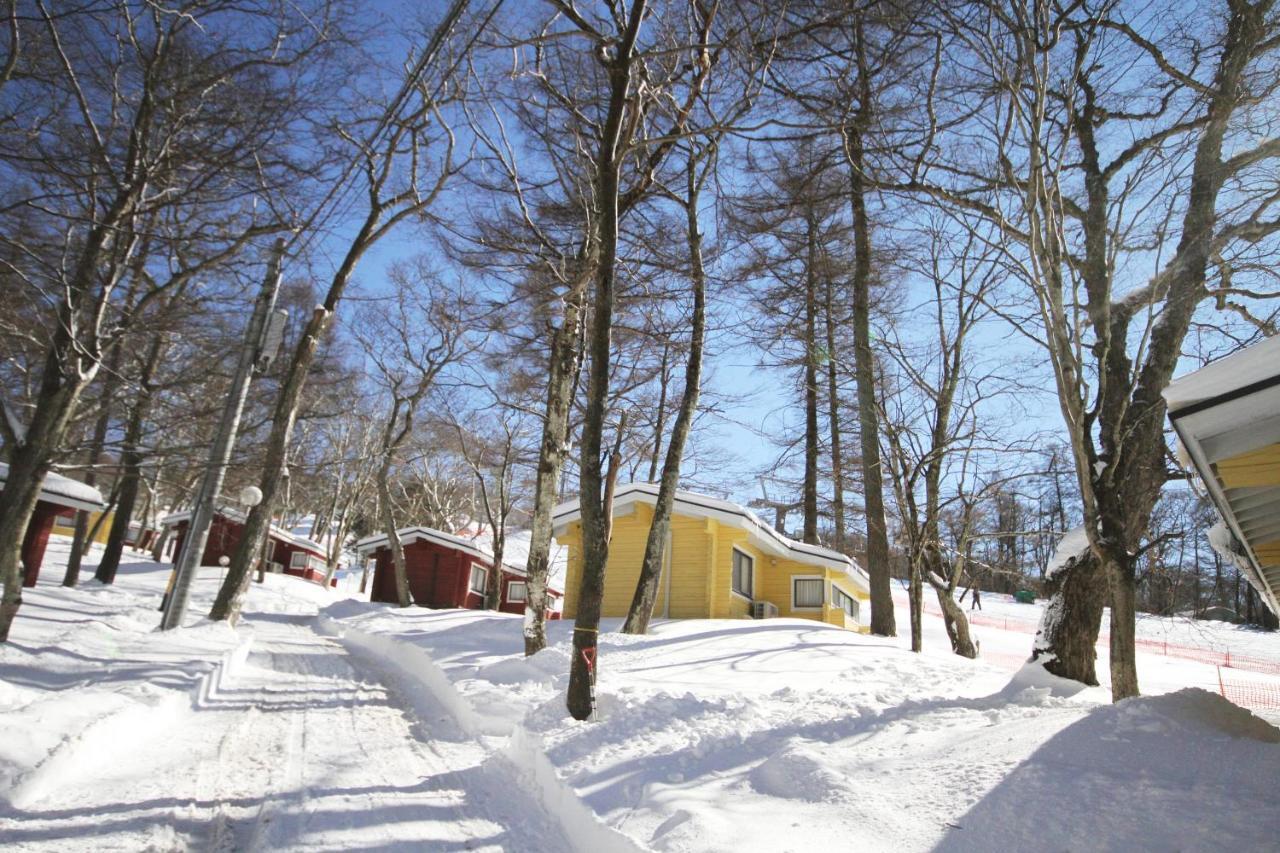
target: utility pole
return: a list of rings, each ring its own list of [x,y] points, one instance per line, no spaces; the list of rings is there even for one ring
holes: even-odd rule
[[[267,272],[245,335],[232,385],[227,398],[205,472],[194,505],[186,536],[174,570],[174,580],[160,626],[163,631],[181,626],[191,586],[206,545],[217,502],[234,445],[252,373],[264,371],[275,353],[266,346],[274,341],[277,346],[284,321],[274,307],[280,282],[285,242],[283,237],[276,240]]]

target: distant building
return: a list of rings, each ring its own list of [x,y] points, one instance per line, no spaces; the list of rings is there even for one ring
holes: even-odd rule
[[[870,585],[866,573],[848,556],[826,548],[797,542],[774,530],[741,505],[688,491],[677,491],[654,615],[664,618],[725,618],[782,616],[816,620],[859,631],[866,631]],[[614,497],[613,522],[601,616],[626,617],[636,589],[658,491],[656,483],[631,483],[618,488]],[[575,618],[582,570],[581,520],[577,500],[558,506],[552,515],[556,539],[568,549],[565,618]]]
[[[295,576],[323,584],[327,568],[327,559],[323,546],[313,541],[271,524],[269,531],[268,571]],[[231,558],[239,544],[244,529],[245,515],[231,508],[222,508],[215,513],[199,566],[219,566],[221,557]],[[173,529],[170,539],[173,562],[177,562],[186,538],[192,512],[186,511],[167,516],[161,520],[162,527]]]
[[[50,471],[42,482],[35,510],[28,524],[21,547],[21,558],[24,569],[23,585],[27,587],[35,586],[39,575],[48,540],[57,518],[65,516],[74,516],[77,511],[82,510],[91,512],[102,511],[105,505],[101,493],[94,487]],[[0,487],[6,482],[9,469],[7,464],[0,463]]]
[[[1275,615],[1280,613],[1280,337],[1275,337],[1214,362],[1171,383],[1163,392],[1171,421],[1181,443],[1224,520],[1225,528],[1211,531],[1210,543],[1238,566]]]
[[[482,609],[493,563],[493,554],[479,542],[427,527],[408,527],[397,530],[405,553],[406,574],[413,602],[426,607]],[[382,534],[364,538],[355,545],[361,557],[375,562],[370,595],[372,602],[398,602],[394,567],[388,537]],[[499,611],[522,614],[525,610],[527,578],[523,567],[504,561],[501,571]],[[549,587],[548,592],[553,600],[564,596],[561,590]],[[548,613],[548,618],[559,618],[552,607]]]

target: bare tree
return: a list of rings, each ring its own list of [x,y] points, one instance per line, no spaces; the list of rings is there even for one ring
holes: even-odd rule
[[[707,279],[703,251],[703,236],[699,223],[699,206],[702,190],[715,168],[718,140],[713,139],[703,143],[691,142],[687,156],[685,193],[678,201],[685,212],[689,275],[692,292],[692,307],[689,351],[684,376],[684,388],[669,442],[636,590],[623,629],[625,633],[646,634],[656,603],[672,513],[686,443],[697,407],[700,390],[706,319],[706,301]]]
[[[505,554],[508,520],[514,511],[519,492],[516,486],[517,462],[521,451],[519,415],[511,409],[499,408],[495,416],[488,419],[476,412],[468,419],[471,423],[488,421],[487,428],[464,428],[457,418],[451,419],[461,453],[472,472],[479,490],[479,504],[490,532],[492,563],[485,589],[485,609],[496,610],[501,602],[502,567]]]
[[[295,163],[265,144],[290,149],[291,128],[311,102],[302,82],[324,84],[320,68],[303,66],[329,46],[327,29],[332,23],[326,9],[249,9],[224,0],[194,0],[174,6],[87,7],[53,13],[44,2],[35,4],[33,17],[10,19],[13,41],[25,24],[25,52],[11,54],[2,93],[17,106],[0,139],[2,168],[8,173],[4,210],[4,277],[14,283],[21,302],[34,305],[44,331],[43,362],[26,423],[17,428],[6,418],[1,429],[11,468],[0,498],[0,571],[5,587],[0,613],[0,640],[4,640],[21,603],[17,553],[43,478],[60,452],[83,392],[98,375],[106,355],[135,318],[183,276],[169,276],[122,306],[121,283],[138,280],[129,272],[156,261],[145,250],[145,225],[166,210],[219,226],[212,253],[185,257],[191,275],[241,250],[252,238],[278,228],[286,210],[248,203],[254,196],[284,203],[299,175]]]
[[[1033,311],[1019,326],[1047,349],[1071,450],[1091,555],[1064,569],[1056,593],[1063,606],[1051,607],[1036,650],[1052,657],[1049,669],[1092,684],[1096,608],[1068,600],[1110,586],[1112,691],[1116,700],[1138,694],[1134,644],[1137,564],[1152,512],[1167,477],[1162,390],[1172,376],[1196,310],[1209,299],[1249,317],[1247,300],[1264,295],[1246,285],[1280,229],[1273,173],[1280,145],[1253,132],[1279,85],[1269,69],[1280,47],[1275,3],[1223,0],[1207,28],[1204,11],[1162,5],[1138,10],[1086,3],[1061,8],[1047,2],[983,3],[941,13],[942,27],[956,35],[950,53],[966,71],[951,93],[985,86],[980,105],[965,104],[963,114],[935,111],[944,101],[925,92],[935,132],[907,166],[907,186],[948,204],[982,215],[1000,229],[1008,265],[1028,286]],[[1118,85],[1121,80],[1143,80],[1142,86]],[[1088,618],[1058,618],[1076,612]]]
[[[259,484],[263,500],[250,511],[226,577],[210,612],[210,619],[225,620],[237,615],[244,584],[264,543],[285,468],[290,441],[312,365],[359,262],[372,247],[402,222],[420,216],[432,205],[455,170],[453,160],[454,136],[442,113],[443,105],[458,93],[444,90],[452,80],[452,68],[441,73],[437,67],[438,53],[466,7],[468,0],[454,0],[416,63],[407,72],[398,93],[363,126],[341,124],[334,130],[350,149],[351,169],[340,172],[334,190],[339,193],[358,170],[363,175],[365,198],[363,217],[329,283],[323,300],[311,314],[287,363],[287,372],[276,402]]]
[[[917,343],[907,343],[896,329],[884,344],[892,363],[892,376],[885,378],[883,424],[889,452],[887,456],[910,573],[912,650],[920,651],[923,645],[921,619],[923,586],[929,583],[937,597],[954,653],[974,658],[978,652],[955,594],[967,566],[975,531],[975,513],[988,486],[979,485],[977,466],[982,455],[997,454],[1003,458],[1014,448],[998,439],[983,410],[1000,384],[998,378],[975,368],[971,340],[977,327],[991,313],[986,305],[1000,278],[985,236],[966,224],[937,216],[925,234],[921,262],[913,269],[926,290],[920,305],[906,312],[922,321]],[[957,516],[951,544],[944,542],[944,516],[949,512]]]

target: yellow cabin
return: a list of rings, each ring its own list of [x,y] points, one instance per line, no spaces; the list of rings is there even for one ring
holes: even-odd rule
[[[654,614],[655,618],[764,618],[772,616],[804,618],[865,632],[864,615],[868,613],[869,585],[867,575],[850,557],[832,550],[791,540],[759,520],[752,512],[736,504],[696,493],[677,491]],[[658,491],[656,483],[631,483],[618,488],[614,497],[613,526],[601,613],[605,617],[625,617],[635,592]],[[554,536],[568,551],[564,617],[575,619],[582,568],[581,521],[577,500],[557,507],[553,514]]]

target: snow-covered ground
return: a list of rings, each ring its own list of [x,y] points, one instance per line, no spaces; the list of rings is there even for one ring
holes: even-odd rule
[[[571,624],[550,623],[551,648],[523,659],[519,617],[471,611],[399,610],[279,575],[253,587],[240,629],[200,623],[217,577],[198,582],[187,629],[164,635],[152,631],[166,567],[144,562],[126,566],[116,587],[58,588],[65,547],[47,558],[44,582],[29,594],[9,645],[0,649],[0,836],[7,848],[122,849],[298,849],[717,850],[1273,849],[1280,830],[1274,787],[1280,776],[1280,730],[1218,697],[1217,666],[1145,650],[1139,660],[1144,697],[1112,706],[1105,688],[1079,689],[1022,664],[1040,608],[984,594],[978,662],[949,655],[939,618],[926,618],[926,653],[911,654],[903,637],[885,641],[801,620],[660,622],[646,638],[601,634],[598,719],[576,723],[563,712]],[[1280,662],[1280,638],[1216,623],[1143,619],[1139,636],[1189,648],[1229,647],[1256,660]]]
[[[105,588],[92,581],[92,558],[78,590],[59,588],[67,543],[54,539],[44,565],[45,582],[28,593],[8,644],[0,648],[0,839],[5,850],[480,849],[563,849],[561,830],[510,779],[511,771],[440,709],[418,703],[412,713],[393,688],[374,678],[340,644],[315,632],[317,606],[331,604],[335,594],[296,578],[270,575],[252,590],[239,629],[203,621],[220,574],[211,569],[195,583],[186,628],[165,635],[154,631],[167,567],[147,562],[123,565],[116,586]]]

